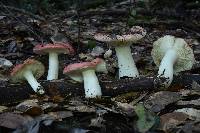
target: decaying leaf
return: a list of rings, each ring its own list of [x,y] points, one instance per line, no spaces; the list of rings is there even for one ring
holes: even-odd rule
[[[120,109],[121,113],[122,111],[123,113],[128,115],[129,116],[134,116],[135,115],[134,108],[133,106],[127,103],[116,102],[117,109]]]
[[[1,114],[0,115],[0,126],[12,129],[15,129],[19,127],[25,123],[27,122],[26,118],[25,118],[22,116],[18,114],[12,113],[3,113]]]
[[[192,118],[194,118],[198,120],[200,120],[200,110],[193,108],[181,108],[183,109],[178,109],[173,112],[181,112],[186,114]]]
[[[65,105],[64,107],[68,110],[72,111],[83,112],[89,112],[87,113],[91,112],[95,112],[96,111],[95,107],[91,107],[86,105],[79,105],[75,106]]]
[[[192,84],[192,89],[195,90],[199,90],[200,92],[200,85],[195,81],[193,81]]]
[[[96,111],[96,108],[93,106],[86,105],[81,102],[81,99],[77,98],[76,99],[72,99],[69,104],[70,105],[64,105],[64,108],[68,109],[67,110],[79,112],[89,112],[87,113],[91,112],[89,113],[94,112]]]
[[[23,102],[16,106],[16,108],[17,110],[30,115],[36,116],[42,114],[43,112],[42,108],[38,105],[38,100],[36,99],[32,99],[34,100],[27,100]]]
[[[72,117],[73,115],[71,111],[60,111],[56,112],[49,112],[48,114],[54,117],[55,119],[60,120],[68,117]]]
[[[197,99],[193,100],[185,101],[187,100],[181,100],[176,103],[178,105],[180,105],[185,106],[183,105],[188,106],[200,106],[200,99]]]
[[[104,127],[105,125],[104,124],[105,120],[100,116],[99,117],[91,119],[91,121],[90,126],[99,127]]]
[[[42,110],[52,109],[57,107],[58,105],[58,104],[50,102],[47,102],[41,105]]]
[[[159,129],[166,132],[170,132],[171,130],[179,128],[179,130],[182,126],[179,125],[183,124],[187,122],[187,119],[189,119],[189,116],[187,114],[180,112],[171,112],[173,113],[168,113],[161,116],[160,118],[160,122]]]
[[[39,131],[39,129],[42,123],[43,124],[46,126],[47,126],[51,125],[54,120],[55,122],[55,118],[52,116],[46,114],[42,114],[44,115],[41,115],[37,117],[31,121],[28,122],[22,125],[16,129],[13,133],[38,133]]]
[[[181,95],[177,92],[164,91],[160,91],[160,92],[155,93],[150,96],[147,100],[145,100],[144,104],[146,108],[147,108],[154,112],[158,112],[165,108],[165,106],[166,106],[177,101],[181,99]]]
[[[178,130],[181,132],[186,133],[199,133],[200,131],[200,121],[191,121],[193,122],[189,122],[185,124],[182,128],[183,129]]]

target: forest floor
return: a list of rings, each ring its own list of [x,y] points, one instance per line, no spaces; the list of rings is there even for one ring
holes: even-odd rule
[[[0,132],[29,133],[35,133],[39,132],[43,133],[68,132],[72,133],[101,132],[141,132],[155,133],[157,132],[184,133],[200,132],[200,74],[200,45],[199,41],[200,37],[200,18],[199,14],[188,15],[189,13],[176,12],[176,10],[172,12],[157,10],[151,12],[147,7],[141,7],[133,4],[130,12],[130,3],[125,1],[106,7],[99,7],[82,11],[70,10],[57,13],[40,16],[25,11],[20,9],[4,6],[0,6],[0,106]],[[165,35],[171,35],[183,38],[189,45],[193,49],[196,61],[191,70],[182,72],[174,77],[172,85],[166,90],[161,89],[155,85],[154,80],[158,70],[151,57],[151,53],[153,42]],[[141,76],[137,79],[118,79],[117,59],[113,48],[94,39],[94,34],[100,32],[108,32],[118,34],[135,25],[141,26],[147,31],[147,35],[140,41],[135,44],[131,47],[134,60]],[[102,58],[107,62],[108,74],[97,73],[102,89],[103,94],[102,98],[88,99],[84,98],[84,93],[83,84],[75,82],[62,73],[64,66],[73,63],[85,61],[89,61],[98,57]],[[46,90],[46,94],[42,96],[37,96],[26,82],[14,84],[10,82],[10,72],[15,65],[20,63],[29,58],[36,59],[40,61],[44,64],[46,69],[45,73],[39,80]],[[33,54],[33,47],[38,44],[43,43],[52,43],[56,41],[60,41],[70,43],[75,50],[75,55],[59,55],[59,79],[54,81],[46,81],[48,65],[48,56]],[[4,59],[11,61],[14,66],[9,67],[5,64]],[[105,54],[108,50],[112,50],[111,56],[105,58]],[[196,12],[200,11],[199,7]]]

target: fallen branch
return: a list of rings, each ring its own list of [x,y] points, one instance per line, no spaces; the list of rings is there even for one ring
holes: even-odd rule
[[[104,96],[114,96],[125,93],[133,91],[156,91],[160,90],[156,86],[152,77],[143,77],[139,79],[132,79],[112,80],[108,80],[100,81],[101,86],[102,88],[102,92]],[[67,96],[84,96],[84,93],[83,84],[77,83],[73,83],[65,80],[58,80],[53,82],[45,81],[47,80],[43,81],[40,81],[46,90],[47,94],[47,95],[52,96],[58,95]],[[29,98],[31,94],[35,94],[34,93],[30,87],[26,84],[17,84],[19,85],[6,83],[3,84],[5,85],[0,87],[0,104],[11,104],[15,102]],[[191,87],[192,82],[195,81],[200,84],[200,75],[198,74],[185,74],[175,77],[174,76],[174,80],[173,85],[179,85],[190,89]]]

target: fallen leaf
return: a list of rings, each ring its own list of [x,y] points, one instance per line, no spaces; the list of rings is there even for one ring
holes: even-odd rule
[[[195,90],[199,90],[200,92],[200,85],[195,81],[193,81],[192,84],[192,89]]]
[[[173,112],[181,112],[186,114],[192,118],[194,118],[198,120],[200,120],[200,110],[199,110],[192,108],[181,108],[183,109],[178,109]]]
[[[48,126],[52,124],[53,122],[54,120],[55,122],[55,118],[51,116],[46,114],[43,114],[39,116],[34,119],[33,120],[26,123],[21,126],[14,131],[13,133],[38,133],[39,131],[39,127],[40,129],[41,124],[45,124],[43,125]]]
[[[185,106],[183,105],[188,106],[195,105],[196,106],[200,106],[200,98],[198,99],[186,101],[187,100],[181,100],[176,103],[176,105],[178,105]]]
[[[168,113],[161,116],[160,118],[160,122],[159,129],[166,132],[171,132],[171,130],[172,130],[179,127],[180,129],[179,125],[182,124],[184,124],[187,120],[188,118],[189,120],[189,116],[187,114],[180,112],[171,112],[173,113]]]
[[[54,117],[55,119],[60,120],[68,117],[72,117],[73,115],[71,111],[59,111],[57,112],[50,112],[48,113],[49,115]]]
[[[127,103],[116,102],[118,110],[119,108],[122,113],[123,111],[123,113],[128,115],[129,116],[134,116],[135,115],[134,108],[133,106]]]
[[[16,109],[24,113],[28,114],[32,116],[36,116],[42,114],[43,112],[42,108],[38,105],[38,100],[36,99],[32,99],[34,100],[27,100],[23,102],[16,106]]]
[[[0,126],[12,129],[15,129],[19,127],[28,121],[22,116],[18,114],[12,113],[3,113],[1,114],[0,115]]]
[[[104,127],[105,125],[104,124],[105,120],[100,116],[99,117],[91,119],[91,121],[90,126],[97,127]]]
[[[137,113],[138,119],[136,123],[137,128],[139,132],[144,133],[148,131],[155,126],[158,125],[159,121],[159,119],[154,113],[147,111],[143,105],[141,104],[137,104],[134,108],[136,115]]]
[[[166,106],[177,101],[181,99],[181,95],[177,92],[161,91],[156,93],[155,93],[151,95],[148,99],[145,100],[144,104],[147,109],[149,109],[154,112],[159,112],[163,109],[166,107],[164,106]]]

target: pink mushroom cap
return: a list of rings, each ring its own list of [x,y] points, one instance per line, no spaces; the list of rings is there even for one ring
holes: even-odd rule
[[[19,64],[15,66],[11,72],[12,80],[14,82],[20,82],[26,79],[24,77],[23,75],[23,72],[27,70],[31,70],[36,79],[40,78],[44,73],[45,69],[43,64],[40,62],[36,60],[32,59],[29,59],[25,60],[23,64]]]
[[[54,44],[40,44],[36,45],[33,49],[34,52],[38,54],[43,54],[51,52],[55,52],[59,54],[59,53],[70,54],[74,54],[74,50],[72,46],[70,44],[66,43],[56,43]]]
[[[79,63],[71,64],[65,67],[63,72],[64,74],[69,73],[78,72],[82,71],[86,69],[89,69],[94,68],[95,70],[96,64],[95,63],[87,62],[83,62]]]

